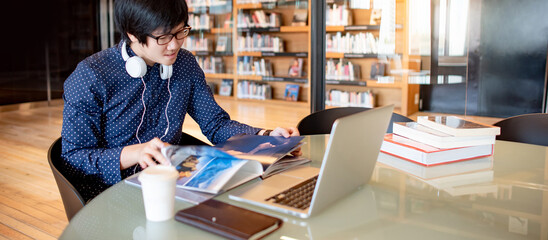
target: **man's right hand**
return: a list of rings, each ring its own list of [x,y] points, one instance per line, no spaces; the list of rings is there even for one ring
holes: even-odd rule
[[[155,138],[150,141],[145,143],[133,145],[128,146],[124,147],[121,153],[120,168],[122,169],[126,169],[136,164],[140,165],[142,169],[155,165],[159,164],[164,165],[169,165],[172,163],[164,157],[161,153],[161,148],[170,144],[163,142],[158,138]]]

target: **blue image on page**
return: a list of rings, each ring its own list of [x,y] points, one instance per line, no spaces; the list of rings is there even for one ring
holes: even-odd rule
[[[185,187],[189,187],[206,191],[216,193],[222,189],[222,188],[241,166],[243,166],[246,160],[242,160],[233,158],[213,158],[206,166],[185,184]]]

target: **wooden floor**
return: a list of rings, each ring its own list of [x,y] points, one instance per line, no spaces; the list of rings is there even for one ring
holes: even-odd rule
[[[58,102],[55,106],[45,107],[12,107],[6,112],[0,111],[0,152],[0,239],[56,239],[62,232],[68,223],[56,184],[48,164],[46,154],[51,143],[60,136],[62,120],[62,105]],[[304,107],[296,107],[292,104],[271,106],[266,106],[259,102],[224,100],[219,104],[230,114],[233,119],[258,127],[271,128],[278,126],[296,126],[299,120],[309,114],[309,109]],[[206,139],[201,134],[196,123],[188,120],[183,127],[185,131],[201,139]],[[499,120],[494,118],[481,118],[471,117],[471,119],[491,124]],[[410,118],[416,119],[417,113]]]

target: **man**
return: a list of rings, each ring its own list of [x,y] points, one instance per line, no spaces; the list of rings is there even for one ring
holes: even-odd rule
[[[64,84],[64,97],[62,157],[66,163],[62,169],[87,202],[107,188],[138,171],[152,165],[169,163],[160,153],[160,148],[166,144],[177,144],[181,138],[183,121],[187,113],[199,124],[205,136],[214,144],[220,143],[237,134],[254,134],[289,137],[299,135],[297,128],[277,128],[272,131],[253,127],[231,120],[227,113],[217,105],[210,90],[205,81],[204,74],[191,53],[180,48],[189,32],[188,21],[188,10],[185,0],[116,0],[115,5],[115,21],[123,39],[118,45],[95,54],[82,61]]]

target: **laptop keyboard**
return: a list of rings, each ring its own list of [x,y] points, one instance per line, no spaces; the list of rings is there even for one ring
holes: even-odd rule
[[[271,201],[271,202],[287,206],[304,210],[310,206],[311,200],[313,195],[317,180],[318,176],[309,179],[282,192],[275,195],[266,199],[266,201]]]

